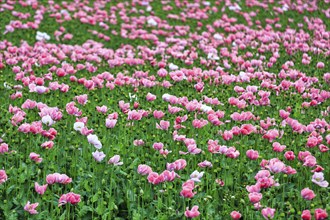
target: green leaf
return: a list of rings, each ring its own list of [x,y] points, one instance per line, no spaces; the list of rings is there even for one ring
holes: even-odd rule
[[[7,195],[11,193],[11,191],[17,186],[15,185],[11,185],[6,191],[6,193]]]
[[[78,215],[80,217],[81,217],[85,216],[88,212],[94,210],[89,206],[84,206],[79,210]]]
[[[94,196],[93,195],[91,202],[92,200],[92,203],[96,202],[98,200],[99,196],[99,194],[97,193],[95,193]]]
[[[66,220],[66,214],[67,210],[65,210],[61,216],[60,215],[59,220]]]

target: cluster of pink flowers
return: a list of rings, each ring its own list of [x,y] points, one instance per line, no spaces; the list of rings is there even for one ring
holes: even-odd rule
[[[49,185],[56,183],[64,184],[68,184],[72,182],[72,179],[70,178],[65,174],[53,173],[55,174],[51,174],[47,175],[46,180],[47,184],[51,184]]]
[[[160,174],[151,171],[148,175],[147,180],[148,178],[148,182],[153,184],[156,185],[166,181],[170,182],[175,180],[176,178],[180,178],[180,176],[176,173],[174,171],[170,171],[166,170]]]

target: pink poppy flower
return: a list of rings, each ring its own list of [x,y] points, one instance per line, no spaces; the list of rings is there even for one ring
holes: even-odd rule
[[[250,202],[254,204],[255,203],[261,202],[260,201],[262,198],[262,194],[257,192],[251,192],[253,193],[249,193],[249,198]]]
[[[208,167],[212,167],[213,166],[212,163],[206,160],[200,163],[198,163],[198,166],[202,168]]]
[[[101,113],[105,114],[108,110],[107,106],[103,105],[104,106],[96,106],[96,110]]]
[[[8,152],[9,148],[8,150],[8,144],[4,143],[1,143],[0,146],[0,154],[5,154],[3,153]]]
[[[204,119],[194,119],[192,123],[193,127],[196,128],[201,128],[208,124],[208,121]]]
[[[318,62],[316,67],[319,69],[323,69],[325,66],[323,62]]]
[[[66,110],[68,114],[77,116],[81,116],[82,112],[76,107],[75,106],[75,102],[71,102],[67,104],[66,105]]]
[[[107,118],[106,120],[106,124],[105,124],[107,128],[114,128],[117,122],[117,119],[111,119]]]
[[[70,178],[65,174],[53,173],[54,174],[50,174],[46,176],[46,182],[50,185],[56,183],[64,184],[68,184],[72,182],[72,179]]]
[[[263,209],[262,208],[261,214],[262,212],[263,217],[268,220],[269,219],[273,219],[275,214],[275,209],[273,209],[268,207]]]
[[[52,149],[54,145],[54,142],[52,141],[48,141],[44,142],[42,145],[41,143],[41,147],[45,148],[46,149]]]
[[[156,128],[159,129],[164,130],[168,130],[169,126],[170,126],[170,122],[168,121],[161,120],[159,124],[157,122],[156,124]]]
[[[101,162],[106,156],[102,151],[100,152],[96,150],[95,152],[92,152],[92,154],[95,160],[99,162]]]
[[[302,214],[301,215],[302,220],[311,220],[312,218],[311,214],[309,210],[303,210]]]
[[[38,182],[35,182],[35,190],[38,194],[43,195],[45,192],[48,186],[48,184],[43,185],[39,185]]]
[[[324,144],[320,144],[319,147],[320,152],[324,153],[325,152],[329,151],[330,150],[329,147],[325,146]]]
[[[193,192],[191,191],[195,188],[195,184],[193,180],[188,180],[182,184],[182,192],[181,190],[180,195],[186,198],[192,198],[196,193],[197,192]]]
[[[314,194],[313,190],[311,190],[308,188],[304,188],[301,192],[301,196],[306,200],[313,200],[311,199],[315,198],[316,195]]]
[[[254,160],[258,159],[259,156],[258,151],[256,151],[251,149],[246,151],[246,155],[249,159]]]
[[[194,181],[195,182],[201,182],[201,180],[200,180],[203,176],[204,172],[199,172],[196,170],[190,175],[190,179]]]
[[[6,173],[5,170],[0,170],[0,184],[1,184],[7,181],[8,178]]]
[[[321,166],[319,165],[316,165],[316,168],[310,172],[315,172],[313,173],[317,172],[321,172],[325,169]]]
[[[324,188],[328,187],[329,183],[324,179],[324,175],[323,172],[315,172],[312,177],[312,182],[320,186],[320,187],[324,187]]]
[[[146,100],[150,102],[155,100],[156,98],[156,96],[150,93],[148,93],[146,97]]]
[[[238,220],[243,216],[237,211],[232,211],[230,215],[233,220]]]
[[[151,183],[155,185],[159,184],[165,181],[165,177],[163,175],[159,175],[159,174],[155,172],[151,172],[149,173],[147,178],[149,183]]]
[[[216,179],[215,181],[219,186],[223,187],[225,185],[224,181],[220,179]]]
[[[146,143],[141,139],[137,139],[133,141],[134,146],[142,146]]]
[[[38,207],[39,203],[35,203],[31,204],[29,200],[24,207],[24,210],[30,213],[31,214],[38,214],[38,213],[35,209]]]
[[[270,160],[268,166],[266,166],[270,171],[274,173],[278,173],[282,172],[285,168],[285,164],[278,159],[276,158],[274,158]]]
[[[147,175],[152,172],[151,166],[150,168],[148,165],[140,164],[138,167],[137,172],[142,175]]]
[[[290,161],[295,159],[295,156],[293,151],[289,151],[285,152],[284,157],[287,159],[285,160],[289,160]]]
[[[169,171],[176,170],[183,170],[186,166],[187,165],[186,160],[182,159],[180,159],[176,160],[176,161],[172,163],[168,163],[166,164],[167,170],[171,170]]]
[[[153,147],[154,149],[159,151],[163,149],[164,145],[164,144],[160,142],[157,142],[153,144]]]
[[[313,167],[316,166],[317,162],[315,157],[311,155],[308,155],[308,157],[307,155],[305,159],[304,157],[304,162],[303,166]]]
[[[160,118],[164,117],[165,113],[161,112],[163,111],[158,111],[156,109],[153,113],[154,118],[158,119],[162,119]]]
[[[80,202],[81,200],[80,195],[78,194],[76,194],[72,192],[69,193],[65,194],[64,194],[60,197],[58,206],[61,206],[67,203],[69,203],[73,205],[74,205]]]
[[[233,137],[233,133],[230,131],[224,131],[223,135],[222,136],[225,141],[231,140]]]
[[[37,163],[41,163],[43,159],[40,157],[40,155],[33,152],[31,152],[29,156],[31,160],[35,161]]]
[[[123,162],[120,162],[120,156],[118,155],[117,155],[113,156],[113,157],[109,159],[108,164],[112,164],[116,166],[120,166],[123,165]]]
[[[88,99],[88,95],[86,94],[82,94],[84,95],[75,96],[75,98],[73,99],[77,100],[78,103],[82,105],[88,104],[87,103]]]
[[[315,217],[316,220],[324,220],[328,218],[328,214],[327,214],[326,210],[318,208],[319,209],[315,209],[314,213]]]
[[[275,142],[271,145],[273,146],[273,150],[276,152],[281,152],[285,150],[286,146],[284,145],[279,144],[281,143]]]
[[[175,180],[175,178],[180,178],[180,176],[176,173],[174,171],[170,171],[166,170],[164,171],[159,175],[163,176],[164,180],[165,181],[166,181],[170,182]]]
[[[185,212],[186,213],[184,213],[187,218],[194,218],[199,216],[200,214],[199,210],[198,212],[199,207],[197,206],[193,206],[191,210],[189,210],[188,206],[186,210]]]
[[[247,191],[251,194],[252,193],[259,193],[261,189],[259,184],[254,184],[256,185],[246,186]],[[262,195],[261,196],[262,198]]]
[[[142,112],[134,110],[132,111],[130,111],[129,110],[127,119],[130,120],[137,120],[137,121],[142,119],[143,115],[142,116]]]

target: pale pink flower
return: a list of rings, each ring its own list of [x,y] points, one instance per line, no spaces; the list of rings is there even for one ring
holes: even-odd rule
[[[317,162],[315,157],[311,155],[309,155],[304,158],[304,162],[303,166],[313,167],[316,166]]]
[[[150,166],[144,164],[140,164],[138,167],[137,172],[142,175],[147,175],[152,172],[152,170]]]
[[[259,184],[255,184],[255,185],[248,186],[250,185],[246,186],[247,191],[250,193],[259,193],[261,189]]]
[[[87,137],[88,142],[94,145],[95,148],[100,149],[102,148],[102,145],[97,136],[92,134],[88,134]]]
[[[92,154],[95,160],[99,162],[101,162],[106,156],[102,151],[100,152],[96,150],[95,152],[92,152]]]
[[[40,155],[33,152],[31,152],[29,156],[31,160],[35,161],[37,163],[41,163],[43,159],[40,157]]]
[[[199,172],[196,170],[190,175],[190,179],[194,181],[195,182],[201,182],[201,180],[200,180],[203,176],[204,172]]]
[[[45,116],[43,116],[42,119],[42,123],[48,126],[51,126],[56,123],[55,122],[51,117],[52,116],[47,115]]]
[[[142,146],[146,143],[141,139],[137,139],[133,141],[133,145],[136,146]]]
[[[155,100],[156,98],[156,96],[150,93],[148,93],[146,97],[146,100],[150,102]]]
[[[107,106],[103,105],[104,106],[96,106],[96,110],[101,113],[105,114],[108,110]]]
[[[324,179],[324,175],[323,172],[315,172],[312,177],[312,182],[320,186],[320,187],[324,187],[324,188],[328,187],[329,183]]]
[[[282,172],[285,168],[285,164],[283,162],[276,158],[272,158],[274,159],[271,159],[266,167],[267,168],[272,172],[274,173],[278,173]]]
[[[117,119],[111,119],[107,118],[106,120],[106,124],[105,124],[107,128],[114,128],[117,122]]]
[[[38,207],[39,203],[35,203],[31,204],[29,200],[24,207],[24,210],[30,213],[31,214],[38,214],[38,211],[36,210],[34,210]]]
[[[200,163],[198,163],[198,166],[202,168],[208,167],[212,167],[213,166],[212,163],[206,160]]]
[[[123,165],[123,162],[120,162],[120,156],[118,155],[117,155],[113,156],[113,157],[109,159],[108,164],[112,164],[116,166],[120,166]]]

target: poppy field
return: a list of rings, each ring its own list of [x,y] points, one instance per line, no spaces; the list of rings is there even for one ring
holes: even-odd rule
[[[259,219],[320,220],[328,219],[330,211],[330,155],[330,0],[245,0],[133,0],[129,1],[111,0],[67,0],[0,0],[0,199],[0,219],[31,219],[82,220],[99,219],[132,220],[149,219],[236,219],[255,220]]]

